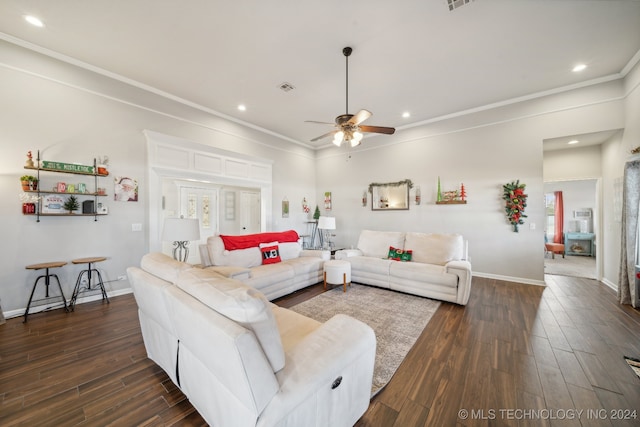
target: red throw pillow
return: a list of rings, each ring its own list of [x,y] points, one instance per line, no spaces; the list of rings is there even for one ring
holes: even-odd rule
[[[262,265],[277,263],[281,262],[281,258],[279,252],[279,247],[276,245],[272,246],[264,247],[260,249],[262,254]]]

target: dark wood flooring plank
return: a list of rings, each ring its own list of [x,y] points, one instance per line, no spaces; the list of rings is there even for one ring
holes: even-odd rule
[[[578,425],[575,421],[511,419],[502,416],[499,409],[562,409],[620,411],[635,409],[640,401],[640,381],[622,359],[623,354],[640,357],[640,315],[637,310],[617,304],[615,293],[595,280],[546,275],[547,288],[474,277],[470,300],[466,307],[443,302],[389,384],[372,400],[369,410],[356,425],[390,427],[403,425],[514,426]],[[116,296],[108,306],[99,301],[78,305],[73,313],[55,310],[30,316],[28,324],[22,324],[22,318],[9,319],[0,328],[0,425],[87,425],[202,426],[207,425],[181,392],[155,364],[147,359],[140,332],[135,301],[132,295]],[[278,305],[289,307],[323,292],[322,285],[315,285],[275,301]],[[592,418],[578,420],[583,425],[640,425],[639,419],[596,422]],[[476,410],[475,418],[460,419],[459,409]],[[494,419],[482,418],[490,410],[494,410]]]

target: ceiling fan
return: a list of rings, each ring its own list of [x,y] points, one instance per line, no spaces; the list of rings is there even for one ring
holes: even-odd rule
[[[339,147],[344,142],[349,142],[353,148],[360,144],[363,137],[363,133],[370,133],[393,134],[396,128],[388,127],[360,125],[373,114],[367,110],[363,109],[354,114],[348,114],[348,59],[352,52],[352,47],[345,47],[342,51],[346,60],[346,113],[336,117],[335,124],[331,123],[315,121],[305,121],[311,123],[329,124],[335,126],[335,130],[310,140],[313,142],[333,135],[333,143]]]

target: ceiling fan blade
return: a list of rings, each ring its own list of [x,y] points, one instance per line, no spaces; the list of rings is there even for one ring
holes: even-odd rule
[[[353,125],[357,125],[372,116],[372,113],[367,110],[362,109],[358,112],[350,119],[349,119],[347,123]]]
[[[361,132],[377,133],[386,134],[390,134],[388,135],[394,134],[396,128],[388,127],[374,126],[360,125],[359,128]]]
[[[332,131],[322,135],[315,138],[311,139],[311,142],[314,142],[327,137],[332,136],[339,131],[335,130],[333,131]]]
[[[323,122],[322,121],[306,120],[305,123],[309,123],[322,124],[335,125],[335,123]]]

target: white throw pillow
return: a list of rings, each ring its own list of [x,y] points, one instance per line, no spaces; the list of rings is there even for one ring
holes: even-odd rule
[[[404,248],[405,233],[401,232],[387,232],[381,231],[361,230],[357,248],[362,251],[364,256],[380,258],[387,258],[390,246],[397,248]]]
[[[300,255],[302,248],[300,244],[296,242],[285,242],[279,244],[280,255],[282,260],[285,261],[290,259],[294,259],[300,257]]]
[[[257,290],[238,281],[221,277],[214,273],[205,269],[192,269],[179,275],[176,285],[181,289],[212,309],[252,331],[261,345],[275,373],[285,366],[285,357],[280,335],[275,317],[268,301],[264,295]]]
[[[444,265],[450,261],[461,260],[463,256],[464,242],[462,236],[458,234],[431,234],[410,232],[406,234],[404,249],[413,251],[412,261],[429,264]]]

